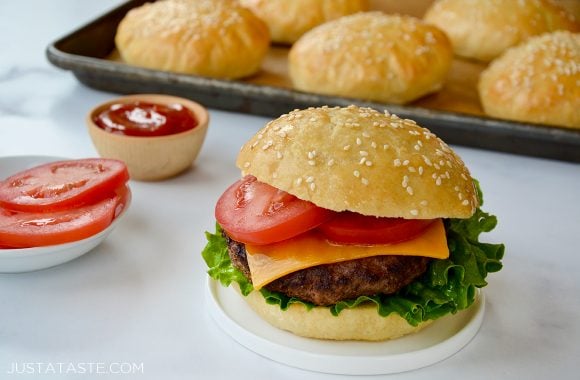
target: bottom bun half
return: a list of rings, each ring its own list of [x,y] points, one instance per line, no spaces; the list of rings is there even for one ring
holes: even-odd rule
[[[315,307],[309,310],[304,305],[298,304],[293,304],[286,310],[281,310],[279,306],[266,303],[264,298],[258,291],[253,291],[247,296],[241,296],[260,317],[275,327],[282,329],[303,337],[330,340],[347,340],[380,341],[399,338],[405,335],[417,332],[429,325],[433,321],[425,321],[414,327],[397,314],[393,313],[386,317],[382,317],[378,314],[376,306],[372,304],[359,306],[353,309],[342,310],[338,316],[332,315],[327,307]],[[239,293],[239,288],[235,287]]]

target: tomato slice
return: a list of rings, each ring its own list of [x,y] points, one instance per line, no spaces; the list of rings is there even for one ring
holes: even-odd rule
[[[290,194],[264,183],[260,182],[254,177],[249,175],[236,182],[228,188],[218,200],[215,210],[215,218],[222,227],[233,239],[245,243],[260,245],[268,244],[288,239],[314,228],[326,221],[335,213],[319,207],[310,202],[301,200]]]
[[[383,244],[391,244],[409,240],[421,234],[434,220],[407,219],[366,216],[357,213],[345,211],[336,214],[336,216],[318,227],[321,232],[331,241],[341,244],[358,244],[362,245]]]
[[[0,247],[20,248],[46,246],[81,240],[91,236],[107,228],[115,217],[126,207],[130,199],[131,194],[127,186],[122,186],[103,200],[94,204],[72,209],[49,212],[37,213],[17,212],[0,207]]]
[[[81,205],[90,204],[102,199],[104,194],[110,193],[127,182],[129,177],[126,165],[122,161],[109,159],[82,159],[54,162],[38,166],[18,173],[0,182],[0,206],[10,210],[32,212],[41,212],[61,210]]]

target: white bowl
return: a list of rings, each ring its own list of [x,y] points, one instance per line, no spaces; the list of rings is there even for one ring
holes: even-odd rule
[[[130,197],[128,197],[127,203],[121,212],[106,229],[92,236],[78,241],[50,246],[28,248],[6,249],[0,249],[0,273],[18,273],[34,271],[48,268],[68,262],[88,252],[97,246],[110,234],[126,211],[129,207]],[[61,157],[37,156],[16,156],[12,157],[0,157],[0,180],[23,170],[46,163],[66,159]]]

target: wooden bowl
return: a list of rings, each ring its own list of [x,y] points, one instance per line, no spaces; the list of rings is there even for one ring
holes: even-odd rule
[[[99,105],[88,114],[86,121],[88,126],[88,130],[95,148],[102,157],[118,159],[124,161],[128,168],[131,178],[136,180],[151,181],[160,180],[175,176],[191,166],[200,152],[207,132],[209,117],[207,110],[199,104],[190,100],[174,96],[151,94],[140,94],[120,97]],[[94,117],[115,103],[131,103],[136,101],[141,101],[160,104],[173,104],[178,103],[191,110],[198,121],[198,125],[192,129],[179,133],[162,136],[130,136],[111,133],[97,126],[94,121]]]

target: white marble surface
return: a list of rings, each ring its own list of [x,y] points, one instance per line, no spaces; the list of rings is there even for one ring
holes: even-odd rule
[[[158,183],[131,182],[135,199],[125,219],[103,245],[79,259],[56,268],[28,274],[0,275],[0,379],[27,378],[32,376],[8,374],[13,363],[33,363],[128,362],[143,363],[143,373],[121,376],[117,378],[160,379],[230,378],[241,379],[313,379],[333,377],[292,368],[269,361],[238,345],[216,327],[204,309],[205,268],[199,254],[204,244],[203,231],[213,228],[213,204],[223,189],[239,175],[233,161],[239,146],[267,120],[259,117],[212,111],[208,138],[195,168],[178,178]],[[487,290],[487,313],[479,334],[468,346],[452,357],[434,366],[396,376],[403,379],[513,379],[578,378],[580,351],[580,220],[580,165],[456,147],[482,185],[486,198],[485,208],[499,216],[500,225],[484,239],[505,242],[507,249],[503,271],[491,275]],[[97,155],[84,128],[85,113],[94,105],[115,95],[85,88],[69,73],[52,67],[45,59],[44,48],[51,42],[117,4],[118,0],[84,1],[72,0],[0,1],[0,156],[43,154],[78,158]],[[60,374],[38,376],[38,378],[88,378],[101,375]]]

